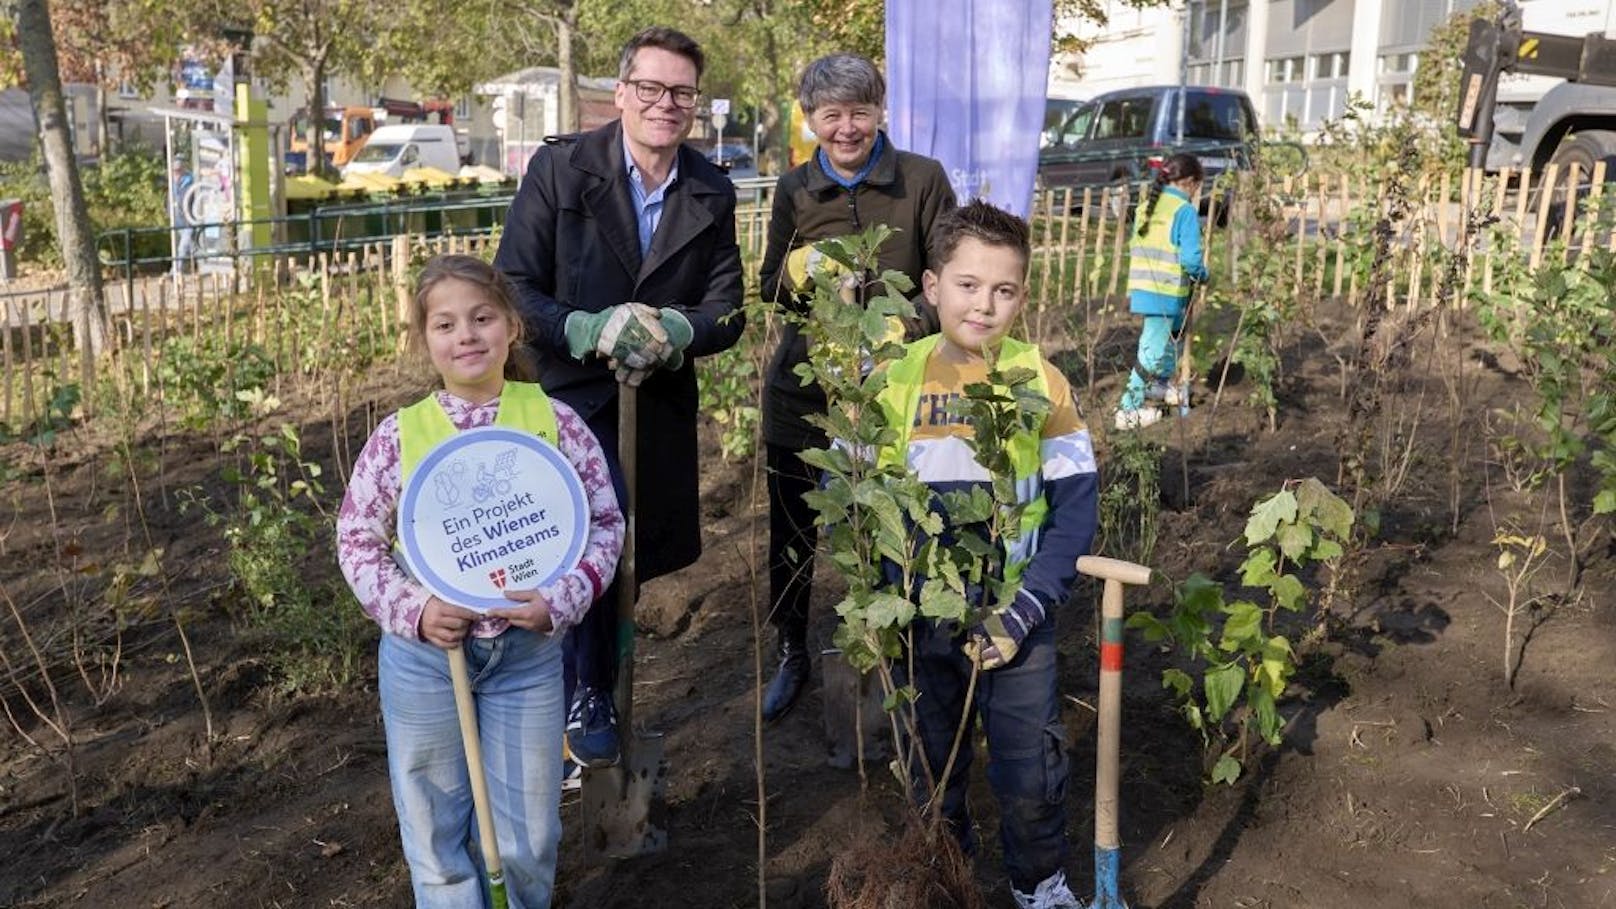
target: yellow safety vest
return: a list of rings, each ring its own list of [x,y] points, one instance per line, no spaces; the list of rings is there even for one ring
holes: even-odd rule
[[[901,468],[906,465],[910,435],[915,424],[927,364],[942,336],[932,335],[909,344],[905,356],[888,366],[887,383],[878,398],[889,427],[896,431],[897,438],[878,452],[877,464],[883,467]],[[1048,507],[1042,491],[1042,424],[1034,429],[1017,432],[1008,442],[1018,504],[1025,506],[1021,514],[1019,537],[1006,553],[1005,582],[1016,583],[1037,549],[1037,539],[1047,514]],[[997,363],[1000,372],[1019,367],[1034,371],[1033,389],[1048,398],[1049,389],[1041,355],[1037,346],[1006,337],[1002,342]]]
[[[1189,203],[1178,195],[1162,191],[1141,237],[1136,230],[1130,243],[1130,261],[1127,291],[1142,291],[1184,299],[1190,296],[1191,286],[1180,263],[1179,250],[1171,243],[1171,228],[1178,210]],[[1139,214],[1143,215],[1145,203],[1142,199]]]
[[[407,483],[413,471],[435,446],[458,432],[433,393],[398,412],[401,486]],[[554,445],[558,445],[558,433],[554,409],[550,400],[539,385],[532,383],[506,381],[500,396],[500,402],[494,425],[530,432]]]

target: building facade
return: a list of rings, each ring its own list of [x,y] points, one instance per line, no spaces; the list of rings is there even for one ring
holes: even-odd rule
[[[1476,4],[1477,0],[1193,0],[1162,9],[1136,10],[1120,0],[1107,0],[1111,22],[1103,29],[1077,30],[1094,43],[1080,59],[1058,59],[1053,66],[1050,94],[1063,97],[1089,97],[1114,88],[1179,82],[1181,72],[1188,83],[1244,89],[1252,98],[1264,130],[1310,133],[1345,111],[1348,99],[1356,93],[1383,112],[1410,99],[1414,74],[1432,29]]]

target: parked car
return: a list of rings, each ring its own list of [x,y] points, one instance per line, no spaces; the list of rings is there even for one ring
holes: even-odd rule
[[[1152,168],[1174,153],[1185,152],[1198,156],[1210,181],[1226,171],[1250,168],[1259,132],[1254,108],[1244,91],[1212,87],[1167,85],[1125,89],[1104,94],[1074,109],[1047,137],[1039,159],[1039,179],[1044,187],[1101,187],[1150,179]],[[1179,97],[1187,97],[1180,133]]]
[[[757,176],[757,166],[750,146],[737,142],[727,142],[705,152],[705,158],[723,168],[734,179],[743,179]]]
[[[704,152],[705,157],[725,171],[733,182],[743,182],[759,177],[758,167],[751,146],[738,142],[728,142]],[[754,186],[749,188],[737,187],[737,201],[743,204],[756,204],[762,200],[762,192]]]

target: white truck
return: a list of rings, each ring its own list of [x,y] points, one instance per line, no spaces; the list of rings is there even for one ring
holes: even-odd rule
[[[397,178],[401,178],[408,169],[430,167],[452,174],[459,173],[462,156],[457,145],[457,137],[452,126],[433,124],[404,124],[379,127],[370,134],[364,145],[343,169],[343,173],[378,173]]]
[[[1609,179],[1616,180],[1616,39],[1616,0],[1507,0],[1499,20],[1473,20],[1465,55],[1458,116],[1459,132],[1473,142],[1471,164],[1493,172],[1506,167],[1540,172],[1553,162],[1564,172],[1574,162],[1585,180],[1597,161],[1606,161]]]

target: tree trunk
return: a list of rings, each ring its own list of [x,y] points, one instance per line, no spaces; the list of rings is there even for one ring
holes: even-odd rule
[[[580,101],[577,86],[577,73],[574,49],[576,28],[579,13],[577,2],[572,2],[566,6],[556,20],[558,68],[560,72],[559,99],[559,133],[577,133],[581,128]]]
[[[324,59],[308,61],[303,70],[303,78],[307,87],[309,115],[306,140],[307,156],[305,173],[322,177],[330,176],[326,163],[324,143],[324,127],[326,99],[324,95]]]
[[[10,6],[16,18],[17,34],[52,197],[57,236],[69,283],[68,310],[79,349],[87,359],[101,353],[106,343],[105,304],[93,228],[90,223],[74,152],[64,93],[59,75],[57,54],[46,0],[16,0]]]

